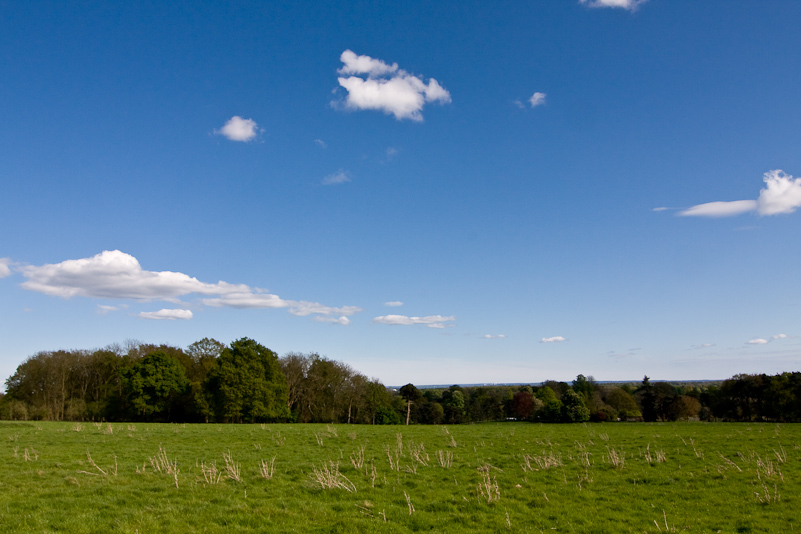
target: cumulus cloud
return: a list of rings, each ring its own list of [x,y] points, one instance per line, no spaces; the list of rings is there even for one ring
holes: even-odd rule
[[[336,172],[323,178],[321,183],[324,185],[336,185],[352,181],[347,172],[341,169]]]
[[[390,301],[384,303],[385,306],[394,307],[404,306],[402,305],[405,304],[401,301]]]
[[[792,213],[801,206],[801,178],[794,178],[780,170],[772,170],[763,174],[763,182],[767,185],[761,190],[757,200],[721,201],[711,202],[694,206],[678,213],[678,216],[726,217],[754,211],[763,216]]]
[[[501,339],[506,338],[506,335],[502,334],[496,335],[487,334],[482,337],[485,339]]]
[[[528,100],[532,108],[545,104],[546,97],[546,93],[540,92],[535,92]]]
[[[222,128],[214,131],[215,134],[222,135],[228,139],[233,141],[248,142],[256,137],[258,130],[258,126],[256,122],[251,119],[244,119],[239,116],[234,116],[228,120]]]
[[[540,343],[555,343],[567,341],[565,340],[567,339],[561,336],[553,336],[555,337],[543,338],[541,339]]]
[[[348,92],[345,102],[346,107],[356,110],[377,110],[394,115],[397,120],[409,119],[422,122],[423,118],[421,111],[426,103],[438,102],[443,104],[451,102],[451,95],[432,77],[426,84],[422,77],[413,75],[399,68],[397,63],[388,64],[381,60],[364,55],[358,55],[350,50],[345,50],[340,56],[343,66],[337,72],[341,75],[338,79],[338,84]]]
[[[451,324],[447,325],[444,323],[455,321],[455,317],[438,315],[421,317],[412,317],[401,315],[387,315],[373,318],[373,322],[390,325],[409,325],[422,324],[432,328],[444,328],[447,326],[455,326]]]
[[[204,296],[203,304],[214,307],[251,308],[287,308],[290,313],[300,316],[315,315],[351,315],[362,310],[356,306],[330,307],[315,302],[287,300],[259,288],[255,288],[242,284],[232,284],[222,281],[215,283],[206,283],[182,273],[167,271],[148,271],[143,269],[136,258],[119,250],[103,252],[92,257],[39,266],[23,266],[18,269],[27,280],[21,284],[25,289],[63,298],[69,298],[77,296],[92,298],[176,301],[181,297],[193,294]]]
[[[620,8],[632,11],[635,11],[640,5],[645,3],[648,0],[579,0],[579,3],[591,8]]]
[[[11,273],[10,265],[11,261],[9,258],[0,258],[0,278],[8,277]]]
[[[192,319],[193,315],[192,311],[184,309],[163,309],[153,312],[142,312],[138,314],[139,317],[144,319],[159,320],[187,320]]]
[[[769,341],[765,339],[760,338],[756,338],[750,340],[746,342],[747,344],[756,345],[760,345],[769,343]]]
[[[781,333],[772,336],[772,339],[776,340],[777,339],[786,339],[788,336],[785,334]]]

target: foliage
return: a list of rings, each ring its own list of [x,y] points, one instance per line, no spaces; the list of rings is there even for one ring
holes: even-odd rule
[[[208,373],[207,388],[212,398],[217,419],[224,422],[259,422],[280,420],[289,417],[286,379],[281,371],[276,354],[253,340],[245,338],[231,342],[231,346],[223,350],[216,362],[216,366]]]
[[[163,351],[153,351],[140,360],[130,369],[123,372],[125,390],[129,401],[132,405],[135,417],[151,421],[163,419],[169,422],[172,406],[180,395],[186,392],[189,382],[186,377],[184,369],[176,359]]]

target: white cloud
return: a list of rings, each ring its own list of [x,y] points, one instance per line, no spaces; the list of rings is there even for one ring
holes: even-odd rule
[[[0,278],[8,277],[11,273],[10,265],[11,261],[9,258],[0,258]]]
[[[412,317],[401,315],[386,315],[373,318],[373,322],[390,325],[409,325],[422,324],[432,328],[444,328],[447,326],[455,326],[451,324],[447,325],[443,323],[455,321],[455,316],[443,316],[439,315],[420,317]]]
[[[423,120],[421,112],[425,104],[433,102],[451,103],[450,93],[441,86],[434,78],[430,78],[427,84],[423,81],[422,77],[413,75],[399,68],[395,62],[391,65],[365,55],[359,56],[347,49],[340,58],[344,65],[337,71],[340,75],[338,82],[348,93],[345,102],[346,107],[357,110],[377,110],[394,115],[397,120],[408,119],[419,121]]]
[[[657,212],[658,212],[669,210],[673,208],[665,207],[655,207],[657,208],[653,208],[652,211]]]
[[[765,188],[761,190],[757,202],[759,215],[765,215],[788,214],[794,212],[797,208],[801,207],[801,178],[794,178],[786,174],[781,170],[772,170],[764,174],[763,180],[766,184]]]
[[[727,202],[721,201],[707,203],[694,206],[678,213],[679,216],[726,217],[754,211],[763,216],[792,213],[801,206],[801,178],[794,178],[790,175],[785,174],[782,170],[772,170],[763,174],[763,180],[766,185],[761,191],[757,200],[743,200]]]
[[[385,306],[394,307],[404,306],[402,305],[405,304],[401,301],[390,301],[384,303]]]
[[[506,338],[506,335],[502,334],[496,335],[487,334],[483,336],[483,338],[488,339],[502,339]]]
[[[350,319],[345,316],[341,316],[338,318],[332,317],[318,316],[314,318],[314,320],[333,324],[337,324],[341,325],[346,326],[350,324]]]
[[[760,338],[756,338],[748,341],[747,340],[747,344],[758,345],[766,344],[770,342],[769,341],[765,339]]]
[[[322,140],[318,139],[316,139],[315,138],[314,143],[317,144],[320,148],[325,149],[327,148],[327,144]]]
[[[57,297],[68,298],[79,296],[91,298],[176,301],[180,297],[192,294],[208,296],[202,299],[203,304],[214,307],[251,308],[287,308],[291,314],[300,316],[315,315],[351,315],[362,310],[356,306],[330,307],[315,302],[286,300],[263,289],[220,281],[214,284],[201,282],[195,278],[179,272],[164,271],[158,272],[144,270],[136,258],[119,250],[103,252],[92,257],[39,266],[24,266],[18,269],[27,280],[21,284],[23,288]]]
[[[159,320],[187,320],[192,319],[193,315],[192,311],[184,309],[163,309],[153,312],[142,312],[138,314],[139,317],[144,319]]]
[[[682,211],[677,214],[680,216],[722,217],[732,216],[756,210],[757,206],[757,202],[753,200],[730,201],[732,202],[718,201],[697,205]]]
[[[632,11],[635,11],[640,5],[645,3],[648,0],[579,0],[579,3],[591,8],[620,8]]]
[[[785,339],[788,337],[787,335],[782,333],[783,334],[777,334],[772,336],[772,339],[776,340],[777,339]]]
[[[546,97],[546,93],[539,92],[535,92],[528,100],[532,108],[545,104]]]
[[[347,172],[341,169],[336,172],[323,178],[321,183],[324,185],[336,185],[352,181]]]
[[[244,119],[239,116],[232,116],[221,129],[213,131],[216,134],[222,135],[230,140],[244,142],[250,141],[256,137],[258,129],[257,123],[251,119]]]
[[[565,340],[567,339],[561,336],[553,336],[555,337],[543,338],[541,339],[540,343],[555,343],[567,341]]]
[[[120,310],[119,309],[119,308],[115,306],[105,305],[98,305],[98,313],[101,315],[105,315],[111,312]]]

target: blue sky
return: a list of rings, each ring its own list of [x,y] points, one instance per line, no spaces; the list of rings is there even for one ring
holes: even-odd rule
[[[801,291],[797,271],[801,254],[801,4],[794,2],[554,0],[503,2],[325,2],[312,9],[296,2],[202,3],[0,2],[0,225],[0,376],[7,378],[21,361],[40,350],[95,348],[129,339],[185,346],[201,338],[254,338],[278,353],[317,351],[391,385],[569,380],[581,373],[601,380],[726,378],[736,373],[797,371],[801,365]]]

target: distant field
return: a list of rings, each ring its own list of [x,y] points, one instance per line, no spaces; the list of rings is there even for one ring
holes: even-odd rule
[[[0,422],[0,533],[26,533],[353,532],[801,532],[801,425],[696,423],[550,425],[510,423],[447,426],[243,425],[191,425]]]

